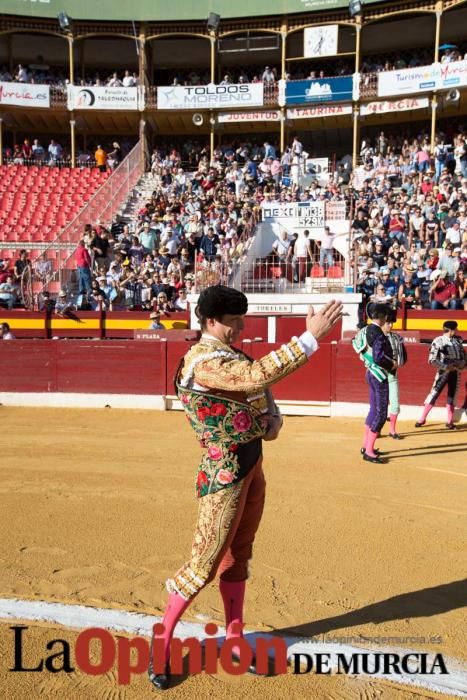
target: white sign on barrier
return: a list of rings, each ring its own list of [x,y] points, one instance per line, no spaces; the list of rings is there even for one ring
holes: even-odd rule
[[[280,121],[280,110],[273,110],[272,111],[244,112],[219,113],[217,122],[224,123],[247,122],[257,122],[264,121],[275,122]]]
[[[80,86],[68,85],[68,110],[76,109],[107,110],[138,110],[138,87],[106,87]]]
[[[257,83],[220,85],[211,84],[203,86],[174,86],[157,88],[157,103],[158,109],[188,109],[192,110],[207,109],[215,109],[229,107],[252,107],[263,106],[263,95],[264,91],[262,82]]]
[[[319,104],[304,108],[299,107],[297,108],[291,108],[287,109],[287,119],[294,119],[319,118],[330,116],[338,116],[352,113],[352,104],[339,104],[335,105],[331,104]]]
[[[363,116],[367,116],[372,114],[376,114],[392,112],[410,111],[429,107],[429,101],[428,97],[422,97],[418,98],[404,98],[397,100],[392,100],[376,101],[360,105],[360,114]]]
[[[319,201],[315,202],[300,202],[285,204],[274,202],[263,202],[261,206],[262,208],[262,218],[263,222],[273,221],[281,224],[283,219],[293,226],[300,228],[323,228],[325,224],[324,211],[324,202]]]
[[[248,314],[290,314],[292,311],[292,304],[275,304],[271,303],[269,304],[248,304]]]
[[[435,63],[431,65],[378,73],[378,97],[407,94],[435,90],[450,89],[467,85],[467,60],[448,63]]]
[[[0,105],[9,105],[29,107],[50,108],[50,89],[48,85],[20,83],[6,82],[0,82]]]

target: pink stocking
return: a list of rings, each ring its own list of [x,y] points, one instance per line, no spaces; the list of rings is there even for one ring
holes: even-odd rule
[[[374,446],[377,438],[379,434],[370,430],[369,430],[365,448],[366,453],[368,456],[375,457],[377,456],[374,450]]]
[[[453,423],[454,417],[454,406],[451,404],[447,404],[446,409],[447,407],[447,423],[449,424]]]
[[[186,600],[177,593],[170,593],[164,616],[162,623],[165,629],[163,633],[159,635],[155,635],[155,638],[160,639],[164,639],[164,645],[165,661],[169,661],[170,651],[170,644],[175,628],[183,613],[187,609],[191,602],[191,600]]]
[[[231,582],[220,579],[219,584],[219,589],[221,593],[224,605],[226,626],[226,638],[238,637],[242,637],[243,615],[243,608],[246,584],[245,580],[237,582]]]
[[[365,423],[364,430],[364,435],[362,448],[363,447],[365,448],[367,443],[369,431],[370,429],[368,425],[366,424]]]
[[[433,407],[431,404],[425,404],[424,407],[423,411],[422,416],[419,421],[421,424],[425,423],[427,417],[429,413]]]

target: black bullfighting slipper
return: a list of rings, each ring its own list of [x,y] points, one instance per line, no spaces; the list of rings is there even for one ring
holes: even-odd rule
[[[249,673],[255,675],[264,675],[262,674],[258,674],[257,670],[256,669],[256,656],[253,654],[251,662],[249,666],[248,665],[247,673]],[[233,651],[231,657],[235,662],[239,662],[240,660],[239,656],[234,652]]]
[[[168,661],[165,668],[165,673],[159,674],[154,673],[151,666],[149,667],[148,672],[148,676],[150,681],[155,688],[159,690],[166,690],[170,687],[171,683],[171,678],[170,665]]]
[[[451,423],[447,423],[446,426],[446,428],[450,430],[454,430],[455,428],[455,424]]]
[[[396,433],[389,433],[389,436],[394,439],[397,440],[402,440],[403,438],[400,434]]]
[[[381,464],[385,464],[387,460],[383,460],[378,454],[374,457],[370,455],[369,455],[365,452],[363,455],[363,460],[366,461],[373,463]]]
[[[365,449],[366,448],[362,447],[360,449],[360,454],[363,455],[365,454]],[[374,450],[377,456],[381,454],[379,449],[377,448],[374,449]]]
[[[425,422],[416,422],[415,425],[416,428],[419,428],[425,426]]]
[[[250,664],[247,669],[247,673],[251,673],[254,676],[260,676],[269,675],[269,667],[266,674],[262,673],[258,673],[256,669],[256,657],[254,653]],[[238,655],[234,652],[232,652],[232,659],[235,661],[240,661]],[[269,659],[269,666],[270,668],[272,659]]]

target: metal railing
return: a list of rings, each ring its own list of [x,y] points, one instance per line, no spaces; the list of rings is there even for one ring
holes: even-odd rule
[[[265,257],[256,257],[243,275],[242,282],[242,290],[246,293],[284,293],[341,292],[347,287],[345,275],[345,267],[344,260],[341,254],[335,250],[324,258],[317,253],[310,258],[291,257],[284,259],[272,255]]]
[[[252,212],[250,217],[245,222],[243,231],[236,242],[234,249],[222,252],[213,259],[200,262],[196,257],[194,270],[195,282],[195,288],[198,293],[207,287],[217,284],[222,284],[236,288],[241,288],[242,271],[248,259],[250,247],[254,240],[256,232],[257,220],[255,214]]]
[[[377,97],[378,91],[378,73],[360,73],[360,84],[359,88],[360,92],[360,98],[368,98]]]
[[[70,278],[70,271],[76,267],[72,259],[78,243],[83,236],[85,225],[90,223],[94,224],[99,221],[104,226],[110,226],[116,214],[120,212],[130,193],[144,172],[143,167],[140,142],[139,141],[128,155],[92,197],[79,213],[48,246],[44,249],[49,259],[55,259],[55,265],[56,271],[52,281],[59,281],[62,285]]]

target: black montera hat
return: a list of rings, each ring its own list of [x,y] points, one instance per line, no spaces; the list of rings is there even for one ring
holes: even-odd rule
[[[444,322],[443,327],[444,330],[453,330],[453,331],[457,330],[458,326],[458,322],[449,320]]]
[[[196,311],[198,316],[205,318],[214,318],[219,317],[225,314],[242,315],[247,313],[248,307],[247,297],[241,292],[235,289],[221,285],[216,285],[207,288],[200,294]]]
[[[388,316],[388,317],[392,315],[392,308],[386,304],[378,303],[371,303],[371,302],[367,305],[366,309],[368,317],[372,320],[378,316],[384,315]]]

